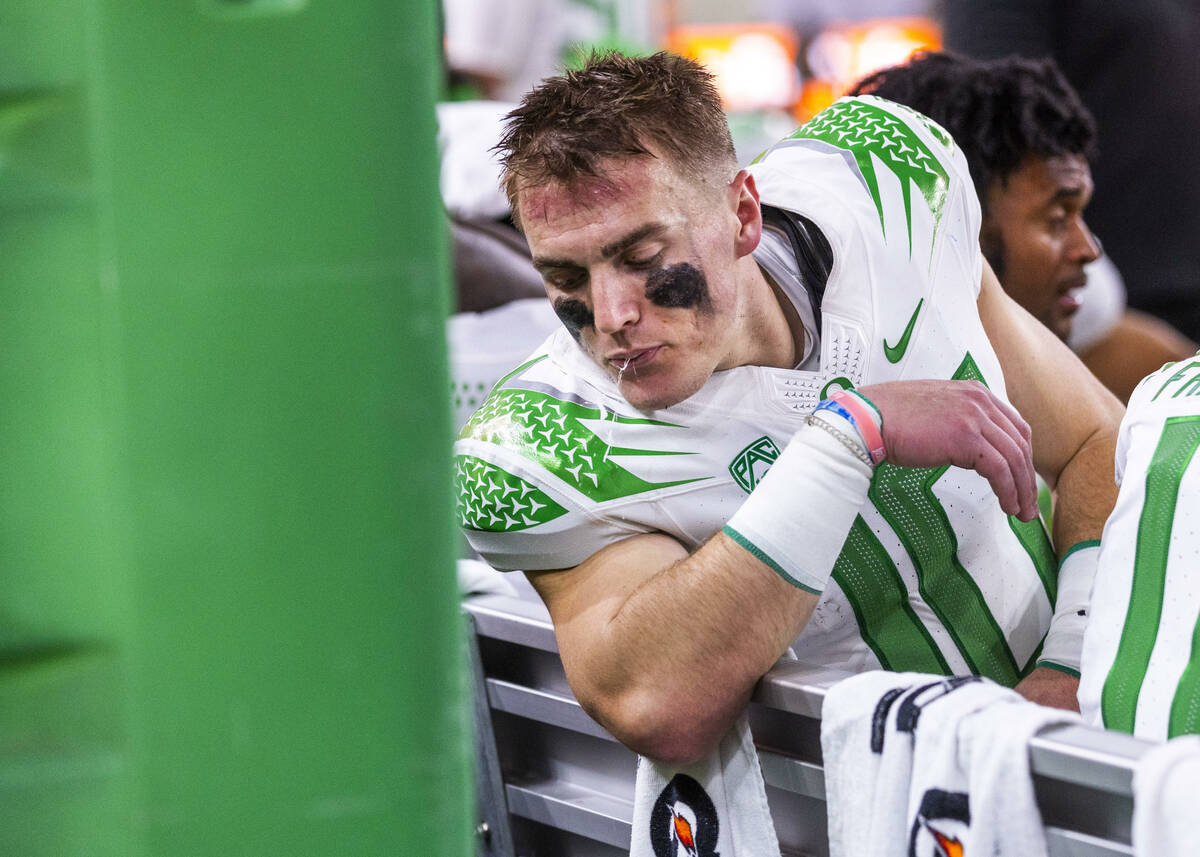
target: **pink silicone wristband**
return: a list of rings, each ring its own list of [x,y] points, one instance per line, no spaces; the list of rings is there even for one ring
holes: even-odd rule
[[[873,464],[877,465],[886,459],[886,451],[876,413],[870,408],[856,395],[848,391],[840,390],[829,397],[847,410],[854,418],[854,422],[867,446],[869,455]]]

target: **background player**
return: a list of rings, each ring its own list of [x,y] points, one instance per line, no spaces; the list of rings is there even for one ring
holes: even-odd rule
[[[1192,0],[1162,0],[1133,4],[1093,0],[1050,2],[1043,0],[947,0],[942,6],[946,47],[981,60],[1012,55],[1053,59],[1097,120],[1101,157],[1095,164],[1097,191],[1089,216],[1124,277],[1131,306],[1164,319],[1195,341],[1200,338],[1200,231],[1200,165],[1194,156],[1195,141],[1200,135],[1200,4]]]
[[[1200,600],[1200,529],[1196,512],[1200,507],[1200,459],[1195,455],[1200,442],[1200,353],[1192,359],[1168,365],[1147,377],[1134,392],[1118,436],[1116,475],[1121,487],[1114,512],[1105,526],[1093,596],[1091,620],[1086,631],[1079,697],[1083,716],[1092,723],[1157,741],[1200,730],[1200,654],[1196,648]]]
[[[1111,505],[1111,459],[1119,406],[1056,339],[1005,295],[978,254],[978,201],[946,133],[907,110],[872,100],[835,105],[748,170],[738,171],[720,103],[706,72],[689,61],[662,54],[640,60],[611,55],[533,90],[514,113],[505,141],[507,189],[564,330],[500,384],[458,441],[460,508],[471,543],[498,568],[524,568],[552,614],[567,676],[582,705],[628,747],[667,762],[705,755],[732,723],[756,681],[794,641],[799,656],[853,669],[875,666],[982,672],[1013,684],[1032,667],[1052,610],[1053,560],[1035,515],[1027,425],[1005,402],[1005,390],[1033,429],[1033,464],[1060,492],[1054,539],[1063,548],[1097,536]],[[1076,682],[1051,664],[1029,673],[1019,687],[1032,698],[1072,706]],[[1045,644],[1068,663],[1078,655],[1077,628]],[[848,397],[809,413],[849,386],[867,395]],[[1056,627],[1076,616],[1060,602]]]
[[[1092,117],[1052,61],[1010,57],[986,63],[932,51],[868,76],[854,87],[853,94],[870,93],[911,107],[944,126],[963,150],[984,212],[980,238],[984,254],[1008,294],[1065,341],[1069,340],[1090,264],[1100,258],[1101,247],[1083,219],[1093,191],[1090,163],[1095,155],[1096,130]],[[1189,357],[1197,347],[1167,324],[1143,313],[1125,310],[1116,315],[1079,350],[1083,362],[1123,401],[1142,377],[1164,363]]]

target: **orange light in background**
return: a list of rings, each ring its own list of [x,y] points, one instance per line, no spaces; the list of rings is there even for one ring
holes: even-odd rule
[[[726,110],[792,109],[799,95],[799,76],[797,64],[798,41],[789,27],[768,23],[680,26],[667,33],[666,50],[695,59],[713,73]]]
[[[812,40],[806,51],[806,60],[813,76],[805,82],[800,100],[796,103],[795,116],[804,122],[842,95],[861,78],[877,70],[903,62],[917,50],[939,50],[941,46],[941,31],[932,19],[916,18],[878,19],[852,24],[838,24],[827,27]]]

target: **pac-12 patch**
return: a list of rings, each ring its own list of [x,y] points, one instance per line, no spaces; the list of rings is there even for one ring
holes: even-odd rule
[[[780,450],[770,437],[763,436],[748,445],[738,453],[729,466],[729,472],[739,486],[748,493],[752,491],[780,454]]]

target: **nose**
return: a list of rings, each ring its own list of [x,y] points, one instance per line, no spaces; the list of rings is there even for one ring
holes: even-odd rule
[[[1103,249],[1098,237],[1093,233],[1082,218],[1078,218],[1074,236],[1074,242],[1072,248],[1075,258],[1079,259],[1082,264],[1086,264],[1096,260],[1103,254]]]
[[[613,273],[593,275],[590,289],[593,306],[594,325],[598,333],[613,335],[625,328],[633,325],[639,320],[641,311],[641,302],[644,298],[644,285],[633,278]]]

